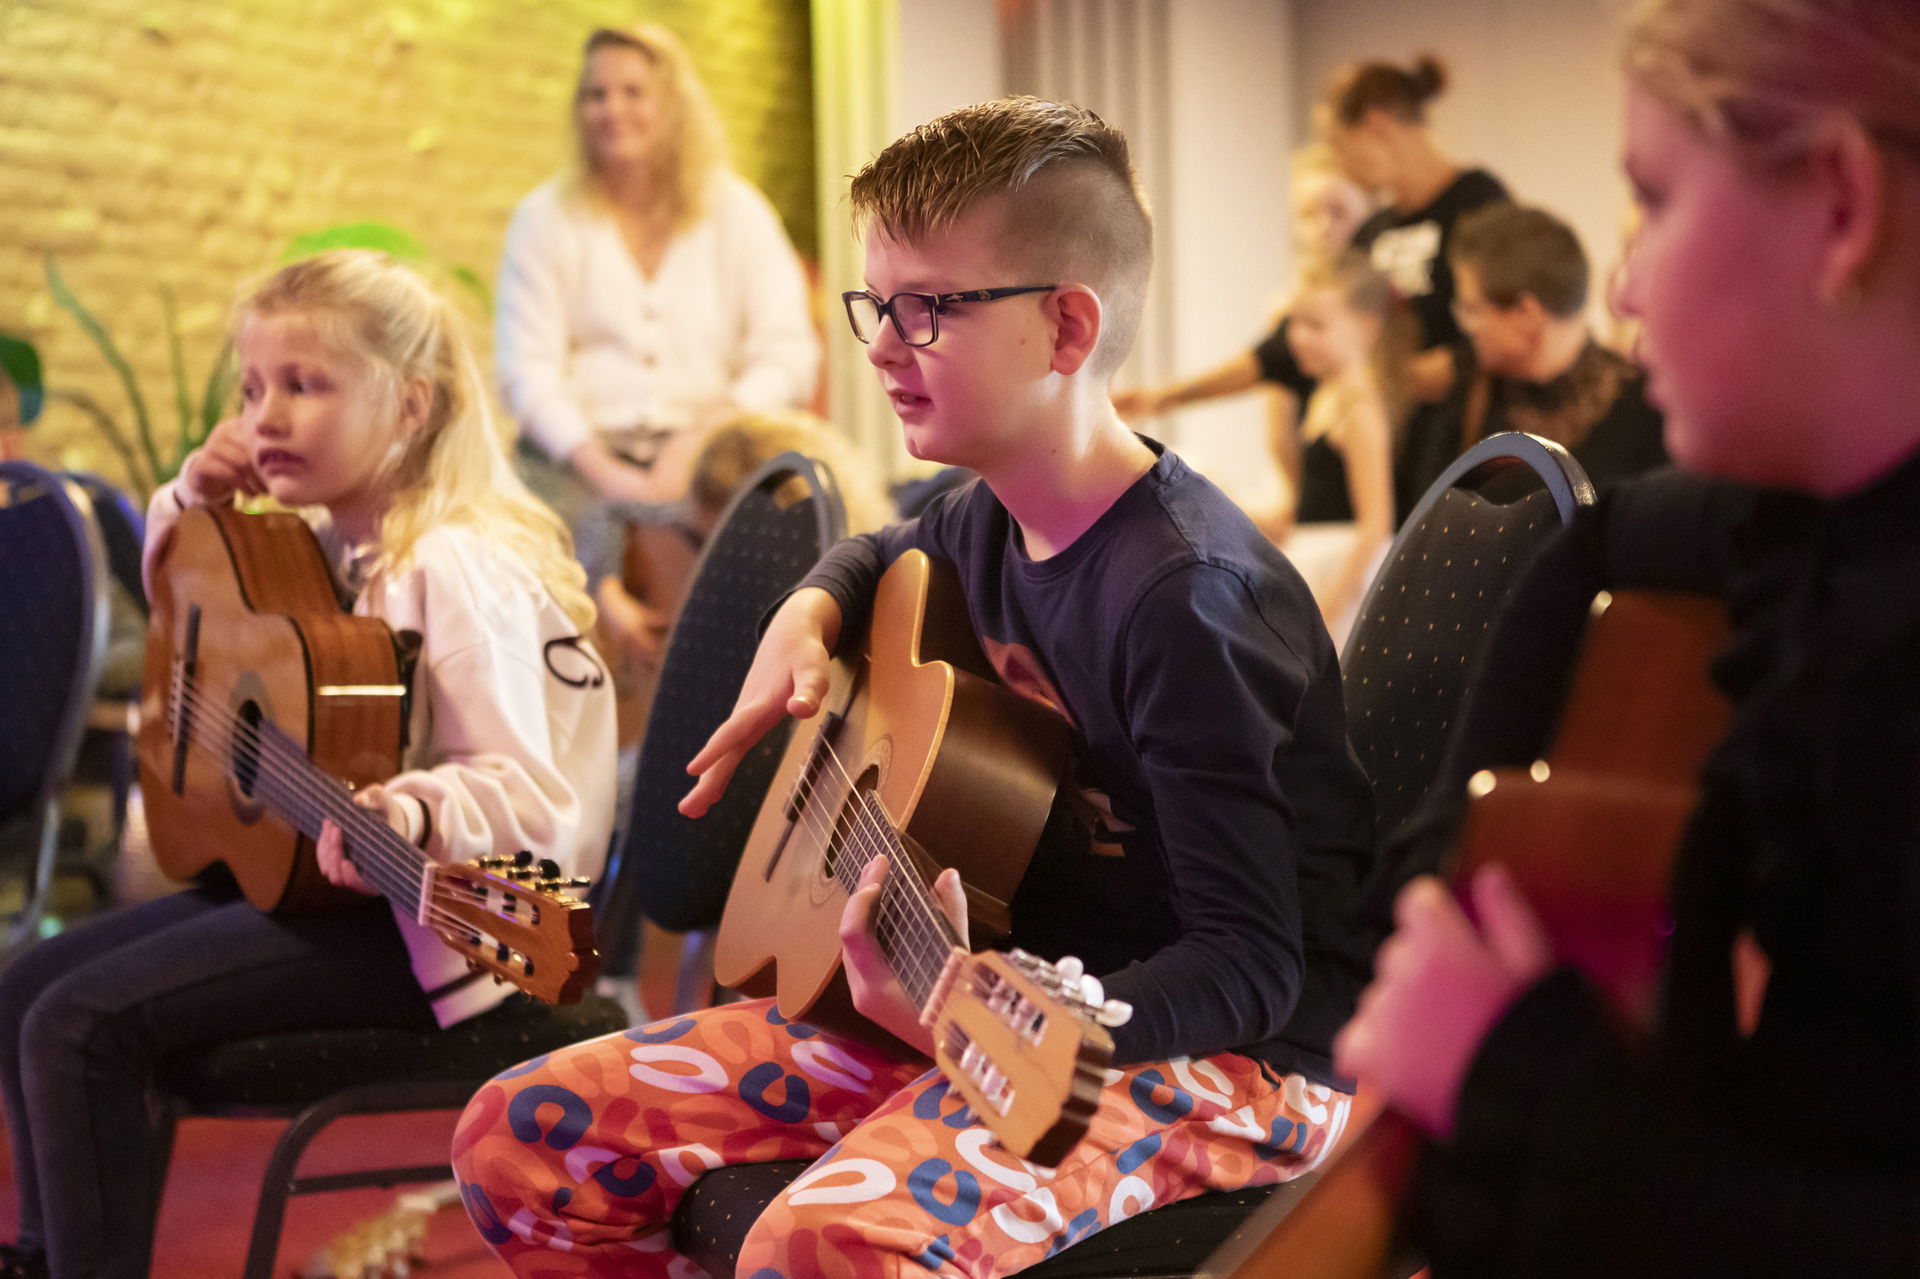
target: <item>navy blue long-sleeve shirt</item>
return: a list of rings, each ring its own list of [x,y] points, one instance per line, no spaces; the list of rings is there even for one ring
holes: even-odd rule
[[[1233,1050],[1333,1083],[1327,1045],[1366,978],[1365,940],[1344,931],[1347,908],[1372,859],[1373,811],[1369,786],[1347,743],[1337,659],[1309,591],[1288,563],[1220,491],[1168,452],[1067,549],[1041,562],[1028,557],[1011,516],[982,482],[940,497],[916,520],[847,541],[831,551],[804,584],[829,590],[844,611],[843,647],[864,636],[872,593],[887,565],[911,547],[956,566],[976,636],[1010,687],[1061,708],[1072,725],[1077,758],[1061,798],[1084,820],[1050,825],[1078,835],[1044,841],[1013,903],[1013,943],[1051,958],[1074,954],[1135,1012],[1114,1034],[1117,1064]]]

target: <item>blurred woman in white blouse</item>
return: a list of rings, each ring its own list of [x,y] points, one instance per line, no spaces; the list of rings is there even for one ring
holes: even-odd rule
[[[508,233],[498,284],[495,349],[503,396],[521,431],[526,478],[573,526],[596,500],[667,502],[681,497],[703,430],[741,410],[773,410],[809,404],[815,390],[819,353],[804,271],[774,210],[761,193],[731,169],[717,117],[683,47],[664,27],[646,25],[595,31],[586,41],[573,114],[579,156],[575,172],[544,182],[520,203]]]

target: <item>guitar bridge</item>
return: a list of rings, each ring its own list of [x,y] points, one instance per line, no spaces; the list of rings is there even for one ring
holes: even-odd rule
[[[832,753],[832,743],[845,717],[841,712],[823,712],[804,766],[799,770],[786,799],[784,826],[763,867],[763,877],[770,881],[794,832],[800,825],[802,811],[812,797],[819,777]]]
[[[188,700],[188,692],[197,672],[197,659],[202,611],[198,604],[188,607],[184,641],[173,657],[168,711],[172,753],[169,784],[174,795],[184,795],[186,786],[187,758],[192,728],[192,708]]]

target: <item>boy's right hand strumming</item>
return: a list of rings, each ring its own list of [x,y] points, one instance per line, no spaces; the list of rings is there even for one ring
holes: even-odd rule
[[[191,452],[183,462],[178,475],[176,491],[183,506],[212,505],[227,501],[236,493],[257,497],[267,490],[253,466],[251,451],[242,417],[235,416],[223,420],[214,427],[200,447]]]
[[[733,710],[687,767],[688,773],[700,779],[678,805],[679,812],[694,818],[702,817],[723,794],[736,768],[755,743],[787,713],[805,719],[817,712],[828,688],[830,654],[838,638],[841,622],[840,606],[826,590],[804,587],[783,603],[767,626]]]

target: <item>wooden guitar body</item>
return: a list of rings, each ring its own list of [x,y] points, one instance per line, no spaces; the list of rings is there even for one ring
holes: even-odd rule
[[[144,669],[138,754],[141,783],[157,863],[169,876],[188,878],[218,860],[230,866],[248,900],[261,909],[298,912],[361,899],[320,876],[311,841],[271,814],[254,796],[255,765],[244,728],[219,734],[230,748],[216,755],[189,748],[176,716],[197,716],[209,723],[272,723],[301,743],[320,770],[356,785],[383,781],[397,772],[405,730],[405,696],[391,634],[383,622],[343,613],[316,541],[302,520],[287,514],[246,515],[232,509],[196,508],[184,512],[161,553],[153,576],[152,615]],[[190,680],[194,693],[182,701],[183,682]]]
[[[1730,710],[1706,677],[1708,664],[1726,643],[1726,621],[1718,603],[1696,597],[1648,592],[1597,596],[1579,664],[1548,758],[1527,768],[1483,771],[1469,783],[1471,802],[1455,846],[1456,883],[1487,862],[1501,862],[1539,918],[1559,958],[1591,979],[1635,1026],[1649,1024],[1670,923],[1667,904],[1669,871],[1695,804],[1699,769],[1728,729]],[[1335,1158],[1311,1189],[1275,1220],[1260,1220],[1208,1268],[1208,1273],[1234,1279],[1368,1279],[1407,1272],[1397,1239],[1400,1208],[1410,1187],[1423,1137],[1411,1121],[1387,1109]]]
[[[968,890],[970,923],[976,940],[1010,930],[1006,904],[1021,880],[1050,810],[1066,749],[1066,725],[1051,711],[998,685],[974,638],[956,585],[923,554],[913,550],[890,567],[877,590],[865,662],[836,664],[822,712],[795,731],[739,863],[716,943],[715,976],[722,984],[756,995],[774,994],[782,1014],[867,1040],[890,1041],[853,1009],[840,966],[839,919],[860,867],[882,851],[863,835],[856,815],[868,796],[876,800],[929,881],[940,867],[957,867]]]

